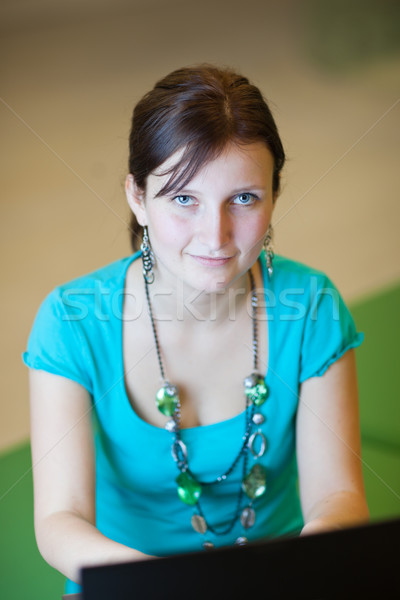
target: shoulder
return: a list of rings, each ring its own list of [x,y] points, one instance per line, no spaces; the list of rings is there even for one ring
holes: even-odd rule
[[[264,277],[265,291],[269,304],[276,313],[276,318],[292,320],[296,317],[299,322],[308,315],[313,315],[320,306],[326,307],[327,311],[332,309],[335,314],[344,307],[344,301],[335,285],[325,272],[300,262],[276,254],[273,265],[273,275],[269,279],[266,267]],[[266,260],[261,256],[261,264]]]
[[[275,255],[273,265],[274,271],[270,282],[270,286],[275,293],[285,290],[292,289],[308,291],[312,293],[323,288],[327,288],[336,289],[335,285],[325,272],[308,265],[280,255]]]
[[[127,269],[131,263],[139,256],[139,252],[135,254],[119,259],[100,268],[57,286],[53,291],[63,294],[64,291],[76,288],[94,288],[99,285],[103,285],[109,288],[123,284]]]
[[[277,277],[298,279],[299,280],[309,280],[312,276],[320,278],[327,278],[327,275],[322,271],[313,267],[286,257],[277,254],[274,258],[274,274],[276,273]]]
[[[75,314],[77,316],[83,314],[92,307],[100,307],[104,302],[115,301],[123,297],[126,273],[129,266],[140,254],[135,254],[119,259],[100,268],[61,284],[52,289],[44,299],[38,313],[52,314],[65,320],[66,316],[70,317]]]
[[[61,284],[54,288],[51,293],[55,297],[64,297],[75,293],[84,296],[85,294],[89,295],[96,290],[106,294],[116,290],[123,290],[125,282],[126,273],[129,266],[139,255],[139,252],[134,254],[117,260],[93,271]]]

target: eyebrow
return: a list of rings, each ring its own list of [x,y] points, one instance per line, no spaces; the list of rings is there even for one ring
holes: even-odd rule
[[[230,191],[230,194],[234,195],[239,193],[253,190],[256,191],[265,191],[267,188],[267,186],[256,184],[245,184]],[[172,190],[171,193],[177,195],[191,195],[191,194],[195,195],[199,193],[199,191],[194,189],[186,188],[182,188],[181,190],[177,191]]]
[[[256,184],[252,184],[254,185],[245,185],[241,186],[233,191],[232,193],[238,193],[242,191],[253,190],[261,191],[265,191],[267,188],[267,186]]]

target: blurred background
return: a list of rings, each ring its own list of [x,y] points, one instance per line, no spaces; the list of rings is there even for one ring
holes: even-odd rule
[[[400,3],[396,0],[201,0],[68,0],[2,0],[0,6],[1,76],[0,80],[1,174],[1,372],[3,393],[0,408],[0,525],[3,533],[0,554],[5,576],[0,583],[9,598],[23,598],[25,589],[31,590],[29,597],[51,598],[61,594],[62,578],[40,560],[33,537],[29,434],[28,372],[21,359],[33,320],[41,301],[55,286],[130,254],[127,226],[129,215],[123,189],[127,166],[127,140],[133,106],[155,81],[177,67],[203,62],[236,68],[261,88],[274,113],[288,155],[281,196],[274,216],[276,251],[326,271],[349,303],[359,329],[365,332],[365,342],[358,352],[364,471],[373,520],[400,516],[399,305],[400,301],[399,168],[400,82]],[[23,560],[25,578],[17,575]],[[33,578],[37,581],[38,593],[32,593]]]

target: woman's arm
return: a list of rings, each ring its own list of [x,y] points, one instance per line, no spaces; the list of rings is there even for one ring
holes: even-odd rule
[[[311,378],[302,383],[297,420],[297,455],[299,472],[300,496],[305,524],[302,533],[316,533],[320,531],[340,528],[367,521],[369,515],[364,492],[361,463],[357,382],[354,350],[349,350],[340,359],[330,366],[323,376]]]
[[[36,536],[39,549],[46,561],[73,581],[79,582],[79,570],[83,566],[148,558],[144,554],[106,538],[95,528],[95,474],[93,436],[91,421],[91,399],[86,389],[73,381],[43,371],[30,369],[31,425],[31,438],[34,485],[34,515]]]

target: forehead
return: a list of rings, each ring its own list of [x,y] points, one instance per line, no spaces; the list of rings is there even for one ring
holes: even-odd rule
[[[255,142],[250,144],[242,145],[230,143],[215,157],[202,163],[193,176],[185,180],[183,187],[206,184],[208,180],[212,180],[217,177],[232,180],[248,179],[248,185],[253,178],[255,183],[260,182],[261,178],[266,185],[268,179],[272,179],[274,161],[272,153],[264,142]],[[156,189],[160,190],[167,185],[169,180],[176,177],[185,168],[187,163],[183,162],[184,166],[179,169],[179,164],[185,154],[186,148],[182,148],[171,156],[148,176],[148,185],[157,193]],[[183,189],[181,184],[173,191],[179,191]]]

